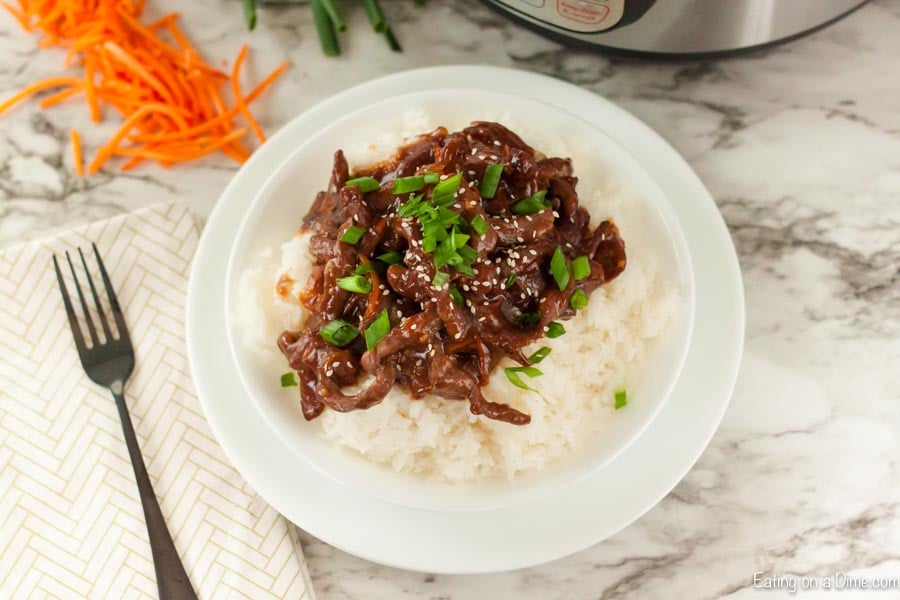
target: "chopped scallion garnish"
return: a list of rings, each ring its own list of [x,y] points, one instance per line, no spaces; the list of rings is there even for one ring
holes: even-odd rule
[[[571,307],[577,310],[583,309],[587,306],[588,302],[587,296],[583,290],[579,288],[575,290],[570,298],[569,302]]]
[[[587,256],[579,256],[572,261],[572,272],[576,280],[581,280],[588,276],[591,272],[589,261]]]
[[[403,259],[403,255],[395,251],[393,251],[377,256],[376,259],[382,262],[389,264],[398,264],[402,263]]]
[[[356,293],[367,293],[371,291],[372,285],[369,279],[362,275],[354,275],[346,277],[337,278],[337,286],[345,290]]]
[[[358,336],[358,331],[352,324],[340,319],[336,319],[323,326],[320,330],[321,337],[330,343],[336,346],[341,347],[345,346]]]
[[[490,229],[490,225],[487,222],[482,215],[479,214],[474,217],[470,223],[472,229],[479,235],[483,235]]]
[[[526,366],[521,366],[519,367],[508,367],[504,369],[505,374],[510,382],[517,387],[530,391],[537,392],[537,390],[524,383],[519,376],[519,372],[532,378],[540,376],[543,374],[540,370],[534,367]]]
[[[615,409],[617,410],[627,405],[627,392],[625,388],[615,391]]]
[[[503,171],[503,165],[497,164],[492,164],[487,166],[484,176],[480,184],[479,190],[482,197],[490,199],[494,197]]]
[[[407,177],[401,177],[394,180],[392,189],[392,193],[396,195],[420,191],[425,185],[425,176],[409,176]]]
[[[551,353],[551,348],[544,346],[539,349],[530,355],[528,359],[531,364],[538,364]]]
[[[376,319],[366,328],[364,336],[365,338],[367,349],[370,350],[383,338],[388,334],[391,328],[390,321],[387,309],[383,309]]]
[[[464,299],[461,293],[456,286],[450,285],[449,291],[454,302],[457,306],[462,307],[464,304]]]
[[[284,388],[296,386],[298,385],[294,372],[288,372],[281,375],[281,387]]]
[[[364,275],[375,270],[375,267],[370,263],[362,264],[358,265],[354,271],[354,275]]]
[[[536,324],[540,319],[540,312],[537,311],[533,312],[524,312],[519,315],[515,317],[514,322],[521,327],[530,327]]]
[[[357,243],[365,233],[366,230],[364,228],[357,226],[349,226],[345,231],[343,235],[341,236],[340,241],[353,245]]]
[[[448,273],[441,271],[437,271],[432,281],[434,287],[441,288],[449,282],[450,276]]]
[[[547,336],[549,338],[556,338],[561,336],[565,334],[565,330],[564,326],[560,323],[556,322],[552,322],[548,325]]]
[[[456,193],[460,185],[462,178],[462,173],[458,173],[437,183],[433,189],[432,194],[432,203],[436,206],[448,206],[454,203]]]
[[[439,182],[440,178],[439,174],[430,172],[423,175],[425,184],[435,184]]]
[[[561,291],[565,290],[570,280],[570,274],[566,259],[562,251],[561,245],[557,247],[553,254],[550,265],[551,274],[556,282],[558,287]]]
[[[535,214],[551,206],[551,202],[545,200],[546,190],[535,192],[534,194],[515,203],[510,206],[510,211],[514,214],[521,216]]]
[[[517,274],[515,273],[511,273],[506,280],[505,285],[505,289],[509,289],[515,282],[517,278]]]
[[[344,185],[347,186],[354,186],[359,187],[361,192],[365,193],[377,190],[380,186],[379,181],[370,176],[363,176],[346,181]]]

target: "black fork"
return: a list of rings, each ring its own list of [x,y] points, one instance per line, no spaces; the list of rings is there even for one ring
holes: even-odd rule
[[[83,253],[78,249],[80,260],[96,309],[104,337],[100,340],[74,266],[68,251],[66,257],[73,279],[91,343],[88,348],[55,254],[53,262],[69,322],[82,365],[90,379],[101,386],[108,387],[114,396],[138,487],[149,536],[160,600],[196,599],[196,595],[179,557],[155,496],[137,441],[124,396],[124,385],[135,364],[133,349],[121,309],[96,245],[92,244],[93,250],[109,302],[118,337],[114,338],[106,315]]]

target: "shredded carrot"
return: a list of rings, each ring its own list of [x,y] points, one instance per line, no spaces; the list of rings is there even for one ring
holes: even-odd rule
[[[84,176],[83,158],[82,154],[80,134],[76,129],[71,129],[71,136],[73,157],[76,174],[80,177]]]
[[[0,0],[0,6],[12,15],[25,30],[41,32],[38,47],[60,46],[67,50],[64,65],[79,65],[85,70],[82,77],[51,77],[34,83],[0,102],[0,114],[33,95],[51,92],[39,101],[40,108],[47,108],[82,94],[94,123],[102,121],[104,107],[110,107],[122,115],[123,121],[112,137],[99,148],[85,167],[80,133],[73,129],[71,135],[75,169],[79,175],[95,173],[114,157],[127,157],[120,168],[127,171],[146,161],[154,161],[166,168],[174,164],[195,159],[219,150],[239,163],[246,161],[252,151],[242,141],[251,130],[262,143],[267,138],[248,107],[280,77],[288,65],[287,60],[268,75],[248,94],[244,95],[238,79],[249,49],[243,45],[229,74],[206,63],[178,26],[178,13],[171,13],[148,25],[140,22],[145,0],[17,0],[18,8],[5,0]],[[233,98],[229,103],[223,95],[223,86]],[[242,119],[248,123],[245,129],[236,124]]]
[[[246,105],[240,88],[239,77],[240,68],[247,54],[247,46],[245,43],[241,48],[234,64],[231,81],[233,92],[237,106],[261,142],[265,142],[265,135]]]

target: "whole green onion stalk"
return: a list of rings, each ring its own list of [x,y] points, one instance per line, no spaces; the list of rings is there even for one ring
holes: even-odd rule
[[[327,56],[339,56],[341,51],[337,33],[343,33],[348,28],[334,0],[310,0],[310,6],[323,53]],[[383,35],[391,50],[402,53],[402,48],[387,20],[377,0],[362,0],[363,7],[375,33]],[[256,27],[257,17],[257,0],[242,0],[243,9],[248,29],[252,31]],[[426,0],[414,0],[416,6],[424,6]]]

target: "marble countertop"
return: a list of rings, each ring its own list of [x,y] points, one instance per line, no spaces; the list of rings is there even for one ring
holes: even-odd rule
[[[632,526],[590,549],[541,567],[486,576],[437,576],[399,571],[356,559],[307,536],[305,547],[319,598],[451,599],[486,598],[748,598],[759,592],[750,586],[755,571],[817,576],[846,572],[900,576],[900,103],[900,6],[892,0],[877,0],[830,28],[791,44],[741,58],[683,63],[628,60],[568,50],[507,23],[475,0],[428,3],[429,27],[418,27],[424,13],[408,1],[384,2],[398,35],[410,51],[397,56],[366,31],[362,11],[352,13],[341,59],[324,59],[305,8],[266,9],[256,33],[245,34],[237,1],[213,0],[184,3],[156,1],[150,8],[181,10],[191,36],[208,57],[232,58],[243,41],[253,46],[252,74],[259,75],[288,55],[295,65],[278,88],[257,106],[263,126],[270,132],[317,101],[362,80],[413,67],[454,63],[485,63],[531,70],[558,77],[610,98],[651,125],[680,151],[708,186],[725,216],[741,259],[748,306],[746,351],[736,392],[722,426],[695,467],[665,500]],[[97,146],[115,127],[114,122],[91,128],[84,105],[73,103],[40,113],[30,104],[0,117],[0,247],[162,200],[179,198],[207,215],[235,168],[221,157],[168,172],[148,166],[124,175],[112,170],[82,181],[72,174],[68,129],[81,128],[87,147]],[[0,96],[60,70],[61,53],[43,52],[5,16],[0,17]]]

